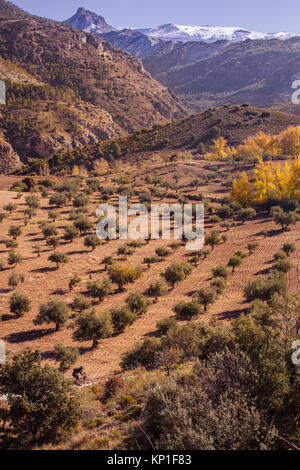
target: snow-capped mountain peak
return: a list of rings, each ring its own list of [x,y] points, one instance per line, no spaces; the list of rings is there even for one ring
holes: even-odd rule
[[[226,40],[234,42],[244,41],[248,39],[256,40],[273,39],[278,39],[285,40],[296,36],[300,36],[300,33],[285,32],[271,33],[264,33],[250,30],[240,27],[233,27],[211,26],[207,25],[199,26],[193,26],[174,24],[167,24],[161,25],[156,28],[131,29],[127,28],[115,28],[106,23],[105,18],[82,7],[77,9],[77,13],[64,22],[84,31],[100,35],[107,32],[125,30],[143,34],[151,40],[153,39],[165,41],[181,41],[185,42],[190,41],[201,41],[211,43],[221,40]]]
[[[202,41],[211,43],[220,40],[227,40],[236,42],[251,39],[253,40],[258,39],[288,39],[295,36],[299,36],[300,33],[289,33],[285,32],[273,33],[265,33],[253,31],[240,27],[199,26],[192,26],[172,24],[166,24],[156,27],[158,28],[137,29],[137,31],[157,39],[175,41]]]

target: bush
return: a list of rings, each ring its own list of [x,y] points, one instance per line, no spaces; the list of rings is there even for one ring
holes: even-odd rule
[[[296,223],[299,219],[299,215],[295,212],[284,212],[281,207],[276,207],[272,209],[272,218],[276,225],[280,225],[283,231],[288,229],[290,225],[296,225]]]
[[[16,265],[21,263],[22,259],[22,258],[21,254],[17,253],[15,250],[11,250],[9,253],[8,258],[8,265],[11,266],[16,266]]]
[[[35,325],[41,325],[45,323],[47,324],[54,323],[57,331],[66,324],[69,318],[70,313],[69,308],[63,301],[59,299],[55,299],[45,304],[41,305],[39,309],[39,313],[35,319],[34,322]]]
[[[54,210],[50,210],[49,212],[48,210],[48,219],[52,221],[53,222],[55,222],[58,218],[59,220],[60,214],[59,212]]]
[[[110,311],[111,316],[113,325],[116,331],[121,332],[125,330],[127,326],[131,326],[136,320],[137,317],[135,313],[134,313],[127,307],[123,307],[121,308],[115,308]]]
[[[17,317],[20,318],[26,313],[28,313],[31,309],[31,303],[30,299],[26,296],[18,292],[16,292],[11,296],[10,301],[10,312],[16,314]]]
[[[290,254],[296,252],[296,245],[292,242],[288,242],[284,244],[282,250],[287,254],[285,255],[290,256]]]
[[[101,245],[101,241],[98,237],[97,235],[90,235],[85,238],[84,245],[89,248],[93,251],[99,246]]]
[[[12,212],[16,211],[17,207],[18,206],[14,203],[9,203],[5,205],[4,204],[3,209],[8,212],[11,216]]]
[[[274,260],[285,260],[287,258],[287,254],[282,250],[280,250],[274,254]]]
[[[58,437],[74,428],[80,417],[80,408],[77,399],[69,394],[70,386],[68,382],[59,371],[47,365],[42,366],[40,352],[25,351],[13,358],[12,362],[5,365],[0,365],[0,395],[7,395],[6,421],[8,434],[5,436],[8,441],[7,448],[14,449],[26,449],[57,441]]]
[[[198,317],[202,312],[202,308],[200,304],[195,300],[190,301],[192,302],[181,302],[175,306],[174,311],[178,316],[181,320],[185,321],[186,320],[190,321],[193,319]]]
[[[130,256],[132,256],[134,253],[134,249],[130,248],[128,245],[124,245],[118,248],[118,255],[125,260]]]
[[[25,279],[25,277],[24,275],[20,273],[12,272],[9,277],[8,281],[8,285],[13,289],[15,289],[19,284],[24,283]]]
[[[142,271],[140,267],[136,268],[128,266],[114,265],[109,268],[109,274],[110,280],[114,283],[118,285],[120,291],[123,291],[125,286],[128,284],[133,283],[138,279],[142,277]]]
[[[223,277],[221,278],[227,279],[229,275],[228,269],[224,265],[220,265],[212,269],[213,275],[214,278],[218,278]]]
[[[138,292],[131,292],[128,297],[127,296],[126,302],[130,310],[136,314],[139,315],[145,314],[151,303],[141,292],[137,291]]]
[[[54,236],[52,236],[47,239],[47,246],[51,246],[54,250],[55,249],[60,245],[60,239],[61,241],[60,237]]]
[[[201,363],[195,370],[193,376],[182,376],[178,381],[170,380],[163,385],[155,384],[149,389],[146,400],[146,404],[141,425],[133,428],[133,442],[137,442],[139,447],[151,449],[152,447],[173,450],[238,450],[261,449],[261,442],[265,442],[265,448],[270,448],[270,441],[265,439],[269,424],[263,413],[261,413],[253,401],[255,373],[248,358],[240,353],[232,353],[226,350],[213,356],[208,361]]]
[[[94,309],[92,309],[82,313],[76,317],[74,326],[75,330],[73,334],[73,339],[80,341],[92,341],[92,348],[97,347],[100,339],[104,339],[112,336],[113,332],[113,327],[111,315],[107,313],[102,314],[100,318],[97,316]]]
[[[81,295],[77,295],[79,296],[74,297],[72,304],[71,303],[72,310],[77,311],[80,313],[81,313],[91,307],[91,302],[85,297]]]
[[[289,259],[281,259],[274,263],[272,267],[272,270],[278,271],[286,274],[287,272],[293,268],[293,264],[291,263]]]
[[[260,277],[254,281],[250,282],[245,289],[245,297],[248,302],[251,302],[257,299],[268,302],[271,301],[275,293],[282,294],[286,293],[287,287],[287,280],[284,274],[281,272],[274,271],[269,278]]]
[[[87,195],[83,194],[78,194],[73,200],[73,205],[75,208],[79,208],[87,206],[89,203],[89,198]]]
[[[81,215],[75,220],[74,224],[75,228],[76,228],[80,231],[81,235],[84,235],[93,228],[93,224],[94,225],[92,221],[88,219],[88,217]]]
[[[59,208],[66,205],[68,202],[68,197],[66,193],[56,193],[50,198],[49,203]]]
[[[112,266],[114,262],[113,258],[112,256],[108,256],[106,257],[102,260],[101,264],[104,264],[105,268],[105,272],[106,270],[107,272],[108,266]]]
[[[16,249],[18,247],[18,243],[17,241],[13,239],[10,239],[5,242],[5,244],[6,248],[11,249],[9,250]]]
[[[162,350],[162,345],[160,340],[156,338],[147,338],[142,342],[138,343],[134,346],[132,350],[123,355],[121,365],[123,370],[133,369],[137,367],[142,366],[149,370],[154,370],[156,365],[155,360],[155,356],[158,351]]]
[[[64,372],[70,369],[72,365],[74,365],[77,361],[79,357],[79,349],[77,348],[70,347],[66,347],[61,344],[57,344],[54,349],[55,351],[55,355],[56,359],[60,364],[60,371]]]
[[[7,216],[7,214],[5,212],[1,211],[0,212],[0,223],[2,223]]]
[[[231,267],[232,267],[232,271],[234,274],[236,267],[242,266],[241,265],[243,261],[242,257],[238,256],[239,255],[234,255],[229,259],[228,266]]]
[[[159,279],[151,283],[151,284],[147,290],[146,293],[149,297],[153,297],[157,301],[159,297],[167,295],[168,291],[168,287],[164,279]]]
[[[232,210],[230,206],[228,205],[222,205],[221,207],[217,209],[217,215],[222,219],[226,219],[232,216]]]
[[[205,237],[205,243],[206,245],[210,245],[212,248],[213,251],[215,247],[221,243],[221,239],[220,232],[216,231],[213,231]]]
[[[252,208],[244,208],[246,209],[241,209],[238,213],[238,218],[244,222],[245,222],[252,219],[256,216],[256,210]]]
[[[156,255],[162,259],[164,259],[168,257],[169,255],[170,257],[171,252],[168,248],[164,247],[160,247],[156,249]]]
[[[259,248],[260,244],[259,242],[249,242],[247,245],[247,249],[249,250],[249,254],[251,255]]]
[[[42,231],[43,234],[46,239],[53,236],[57,236],[58,233],[56,227],[54,225],[50,224],[47,224],[43,226]]]
[[[177,327],[178,325],[178,323],[175,318],[168,318],[164,320],[163,320],[157,324],[157,327],[159,336],[163,336],[167,334],[169,330],[170,330]]]
[[[182,281],[186,279],[188,275],[190,275],[192,271],[192,268],[185,262],[181,263],[174,263],[169,266],[166,270],[164,274],[165,280],[166,278],[167,283],[171,284],[174,289],[175,285]]]
[[[15,241],[22,233],[21,227],[20,226],[16,226],[12,225],[11,227],[10,225],[9,231],[8,233],[11,238],[12,236]]]
[[[106,381],[105,388],[105,394],[107,398],[113,397],[114,396],[119,392],[120,392],[125,389],[125,383],[122,377],[120,376],[114,376],[110,378]]]
[[[76,274],[74,275],[73,275],[69,282],[69,287],[70,291],[71,291],[82,282],[82,279]]]
[[[64,238],[66,241],[73,242],[73,240],[79,237],[80,235],[80,231],[73,225],[69,225],[64,228],[65,233]]]
[[[152,264],[158,263],[160,260],[161,259],[157,256],[151,256],[153,257],[148,257],[144,258],[144,261],[143,262],[148,265],[149,270],[150,269]]]
[[[114,293],[116,291],[115,290],[110,280],[106,279],[101,284],[100,281],[90,281],[88,284],[88,291],[90,295],[94,298],[98,299],[99,302],[102,302],[105,298],[107,296]]]
[[[197,298],[199,303],[204,306],[204,311],[206,312],[209,305],[213,304],[216,300],[217,294],[216,290],[212,288],[205,287],[200,289],[197,293]]]
[[[30,195],[26,197],[25,201],[26,203],[29,208],[35,210],[39,208],[40,206],[40,200],[38,196],[36,195]]]
[[[211,288],[215,290],[217,293],[217,295],[220,295],[225,291],[226,287],[226,278],[222,277],[216,277],[211,283]]]
[[[66,254],[61,252],[56,251],[51,255],[48,258],[49,261],[55,263],[57,267],[58,270],[60,266],[60,264],[65,264],[68,262],[68,258]]]

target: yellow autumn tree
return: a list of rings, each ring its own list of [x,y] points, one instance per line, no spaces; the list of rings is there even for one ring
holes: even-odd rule
[[[286,155],[295,156],[299,156],[300,154],[300,126],[295,126],[297,127],[290,127],[286,130],[281,133],[279,137],[279,140],[282,154]]]
[[[250,137],[242,144],[236,149],[236,155],[240,157],[244,156],[253,157],[261,157],[268,154],[274,156],[280,155],[281,150],[279,140],[277,136],[268,135],[261,131],[254,136],[255,137]]]
[[[259,164],[255,170],[255,180],[256,196],[257,202],[261,203],[265,202],[268,198],[272,198],[280,200],[289,199],[295,199],[300,200],[300,157],[298,157],[292,161],[287,161],[283,164],[279,162],[264,162],[260,159]]]
[[[254,198],[252,191],[251,185],[249,181],[247,173],[243,172],[239,177],[233,181],[231,195],[231,200],[240,204],[243,208],[249,207],[253,204]]]
[[[72,172],[72,176],[75,177],[79,176],[79,169],[77,165],[76,164],[73,168]]]
[[[291,189],[291,198],[300,201],[300,156],[298,156],[293,162],[292,164],[291,173],[290,185]]]
[[[230,152],[230,148],[227,147],[227,142],[225,138],[221,137],[213,141],[213,145],[210,152],[208,152],[205,156],[207,160],[211,160],[216,161],[222,160],[226,158]]]
[[[271,177],[270,164],[263,161],[261,157],[259,159],[259,164],[255,170],[255,178],[256,198],[258,203],[264,203],[271,195],[272,188],[271,181]]]

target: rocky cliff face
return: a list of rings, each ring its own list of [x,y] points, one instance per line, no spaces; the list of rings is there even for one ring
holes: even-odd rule
[[[87,32],[99,34],[108,32],[113,30],[114,28],[106,23],[104,17],[98,15],[83,8],[78,8],[78,9],[75,15],[63,22],[65,23],[79,29]]]
[[[2,138],[0,136],[0,173],[9,173],[22,168],[22,164],[20,160],[18,155],[15,153],[11,145]]]

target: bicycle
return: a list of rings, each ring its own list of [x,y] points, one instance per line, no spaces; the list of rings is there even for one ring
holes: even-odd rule
[[[97,381],[90,378],[86,376],[79,378],[78,383],[77,384],[75,380],[74,386],[81,388],[82,388],[94,385]]]

